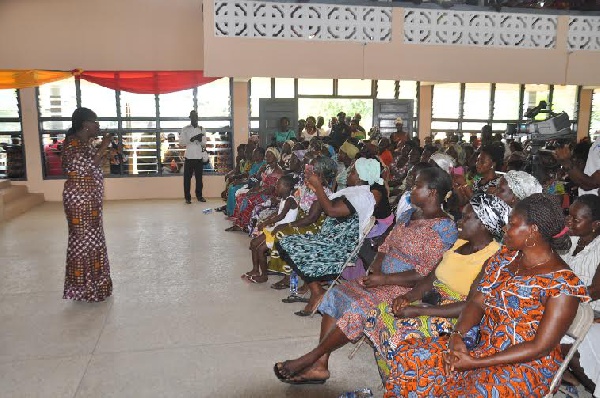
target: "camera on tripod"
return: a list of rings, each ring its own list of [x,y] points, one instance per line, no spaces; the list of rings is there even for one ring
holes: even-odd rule
[[[538,105],[534,107],[528,108],[524,116],[529,120],[525,123],[513,124],[507,124],[506,134],[510,136],[521,135],[526,135],[531,142],[531,153],[535,154],[540,149],[544,147],[549,150],[553,150],[557,147],[556,143],[565,144],[573,142],[576,138],[576,133],[571,130],[571,123],[567,112],[554,113],[548,106],[547,101],[541,101]],[[534,118],[541,113],[550,115],[545,121],[535,121]]]

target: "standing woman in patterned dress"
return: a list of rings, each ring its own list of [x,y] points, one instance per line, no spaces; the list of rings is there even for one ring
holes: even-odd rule
[[[100,133],[96,114],[88,108],[77,108],[72,115],[72,126],[67,133],[63,148],[62,165],[67,178],[63,192],[63,202],[68,225],[68,242],[64,293],[63,298],[81,301],[94,302],[103,301],[112,294],[112,284],[102,221],[103,195],[104,191],[102,170],[100,164],[111,140],[110,134],[104,135],[98,148],[92,147],[92,142]]]

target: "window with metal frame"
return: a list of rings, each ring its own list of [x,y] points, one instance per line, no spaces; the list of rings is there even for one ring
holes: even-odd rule
[[[576,86],[568,86],[529,84],[522,85],[498,83],[443,83],[434,85],[433,91],[431,132],[439,139],[447,132],[478,133],[483,125],[490,123],[494,132],[505,132],[509,123],[524,125],[527,121],[525,115],[528,109],[538,105],[542,101],[546,101],[550,110],[557,113],[564,111],[570,116],[573,129],[577,127],[577,112],[580,87]],[[534,120],[544,120],[549,117],[549,113],[539,113]]]
[[[378,80],[358,79],[292,79],[253,77],[249,83],[249,91],[250,123],[249,127],[250,135],[258,135],[259,125],[259,102],[261,98],[297,98],[300,118],[323,116],[325,120],[324,129],[328,130],[330,120],[340,111],[346,111],[348,117],[353,117],[355,112],[361,113],[361,124],[368,131],[372,123],[373,99],[411,99],[415,101],[414,112],[414,127],[412,131],[416,131],[418,116],[418,94],[419,82],[411,81]]]
[[[9,89],[2,89],[0,92],[0,179],[7,178],[17,180],[23,180],[26,178],[25,153],[23,144],[22,121],[19,94],[19,90]]]
[[[205,167],[205,173],[225,173],[231,170],[233,163],[232,154],[233,128],[231,107],[232,79],[223,78],[202,86],[167,94],[136,94],[106,88],[78,79],[70,79],[41,86],[38,90],[38,109],[43,150],[45,178],[63,178],[62,168],[55,166],[60,155],[65,134],[71,124],[70,117],[76,106],[85,106],[96,112],[101,129],[114,135],[103,166],[104,175],[114,177],[137,176],[157,176],[181,174],[185,149],[179,146],[179,134],[182,128],[189,124],[189,111],[196,110],[199,115],[199,124],[207,130],[209,162]]]

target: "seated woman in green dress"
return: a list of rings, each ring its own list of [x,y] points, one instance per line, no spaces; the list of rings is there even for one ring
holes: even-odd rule
[[[280,255],[307,284],[311,294],[310,300],[305,309],[295,314],[301,316],[307,316],[315,309],[325,291],[321,285],[321,281],[334,279],[341,271],[348,257],[358,243],[360,237],[374,212],[375,199],[370,190],[370,185],[383,182],[380,176],[380,165],[377,160],[361,158],[357,160],[348,177],[348,187],[328,197],[325,192],[321,179],[316,175],[305,176],[305,180],[308,186],[316,193],[317,199],[323,211],[327,216],[319,232],[313,235],[297,235],[289,236],[277,242],[275,246]]]

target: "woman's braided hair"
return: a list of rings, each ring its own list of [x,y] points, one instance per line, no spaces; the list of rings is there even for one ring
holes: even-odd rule
[[[557,238],[553,237],[557,235],[564,229],[566,224],[564,215],[557,198],[553,195],[540,193],[536,193],[520,201],[516,206],[514,211],[519,213],[525,216],[529,225],[536,225],[543,239],[550,243],[551,247],[556,250],[563,251],[568,250],[571,245],[571,241],[567,233]]]

